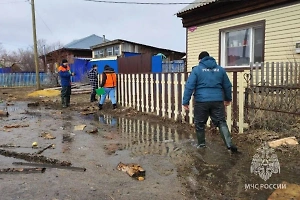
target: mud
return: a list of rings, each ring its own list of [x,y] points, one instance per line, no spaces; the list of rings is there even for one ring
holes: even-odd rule
[[[40,98],[26,97],[27,93],[34,91],[31,87],[26,89],[0,89],[0,110],[7,110],[10,115],[0,119],[0,140],[1,152],[15,152],[19,155],[34,155],[39,150],[53,143],[55,148],[46,149],[40,156],[59,161],[69,161],[73,166],[85,168],[87,171],[74,171],[61,168],[46,167],[45,173],[23,174],[0,174],[0,180],[1,199],[57,199],[61,200],[74,199],[199,199],[267,199],[275,189],[245,189],[245,184],[279,184],[285,181],[296,184],[300,184],[300,152],[299,147],[281,147],[275,150],[280,164],[280,174],[273,174],[269,180],[265,181],[250,172],[252,158],[263,141],[286,136],[296,136],[299,140],[299,129],[295,129],[293,133],[277,133],[266,131],[249,131],[242,135],[233,134],[233,139],[239,148],[240,154],[232,154],[226,150],[218,133],[214,131],[207,133],[207,149],[195,149],[195,134],[192,126],[157,117],[153,115],[148,115],[126,108],[111,109],[111,104],[106,104],[101,112],[97,110],[97,105],[88,102],[89,95],[71,95],[71,108],[61,109],[59,97]],[[142,166],[146,172],[145,181],[135,180],[116,168],[119,162],[126,163],[136,163]],[[20,167],[12,163],[25,162],[17,156],[8,157],[3,153],[0,157],[0,169]],[[28,123],[29,127],[4,128],[6,125],[23,125]],[[46,139],[40,136],[45,132],[50,133],[55,139]],[[73,128],[78,125],[86,125],[85,129],[77,131]],[[47,161],[39,159],[34,161],[47,166]],[[33,142],[38,142],[38,149],[30,148]],[[39,102],[38,106],[28,107],[33,102]]]

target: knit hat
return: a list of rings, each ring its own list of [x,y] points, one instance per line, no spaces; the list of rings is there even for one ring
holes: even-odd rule
[[[63,58],[62,63],[68,63],[68,62],[65,58],[64,60]]]
[[[209,53],[206,51],[202,51],[199,55],[198,59],[200,60],[207,56],[209,56]]]

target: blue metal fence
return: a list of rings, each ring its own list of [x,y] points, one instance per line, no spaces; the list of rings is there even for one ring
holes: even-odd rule
[[[4,74],[0,74],[0,87],[12,87],[31,86],[35,86],[36,84],[36,74],[34,73],[2,73]],[[42,85],[46,85],[50,83],[51,78],[51,74],[41,73],[39,74],[40,78],[40,84]]]
[[[185,65],[184,60],[176,60],[172,61],[163,61],[162,64],[162,72],[184,72],[184,69]]]

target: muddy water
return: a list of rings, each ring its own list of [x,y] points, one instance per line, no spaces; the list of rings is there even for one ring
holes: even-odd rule
[[[0,144],[13,144],[21,147],[7,149],[20,152],[33,153],[50,144],[55,144],[55,149],[47,149],[42,155],[56,159],[70,161],[75,167],[86,167],[87,171],[82,173],[65,170],[47,169],[45,174],[23,175],[0,175],[3,182],[0,187],[4,199],[136,199],[253,199],[267,199],[273,190],[259,190],[253,189],[245,190],[245,184],[277,184],[283,181],[300,184],[300,171],[292,167],[297,165],[298,159],[288,152],[276,152],[281,166],[281,173],[272,175],[270,179],[265,182],[259,177],[250,173],[251,160],[258,145],[252,146],[248,143],[238,142],[241,153],[236,155],[231,154],[225,148],[218,134],[207,133],[207,149],[196,149],[194,133],[156,122],[134,118],[116,117],[109,115],[91,115],[83,116],[78,113],[67,110],[51,110],[40,106],[35,108],[27,108],[26,103],[20,103],[16,102],[15,105],[6,107],[5,104],[0,104],[0,109],[7,109],[10,114],[9,118],[1,118],[0,123]],[[135,162],[141,164],[146,170],[146,181],[138,182],[132,179],[122,172],[116,171],[116,165],[120,162],[128,163]],[[0,156],[0,168],[15,167],[12,162],[24,162],[26,161]],[[29,125],[29,127],[15,128],[7,130],[2,130],[3,126],[13,124]],[[52,140],[39,137],[42,132],[49,132],[56,138]],[[74,126],[85,124],[84,130],[75,130]],[[34,141],[38,142],[39,149],[32,149],[31,145]],[[96,128],[98,132],[93,134],[85,132]]]

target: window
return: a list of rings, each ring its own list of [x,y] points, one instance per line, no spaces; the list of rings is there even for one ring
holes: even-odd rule
[[[118,55],[116,56],[120,55],[120,49],[119,45],[115,45],[117,46],[114,46],[114,55]]]
[[[96,58],[100,58],[104,57],[104,50],[102,49],[98,50],[97,49],[94,53],[94,57]]]
[[[108,47],[106,50],[107,54],[105,55],[109,56],[112,56],[113,54],[113,47]]]
[[[249,66],[251,62],[255,63],[256,62],[264,62],[264,22],[257,23],[253,23],[235,28],[231,28],[220,30],[221,42],[221,65],[228,67],[241,66]]]

